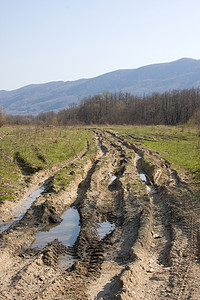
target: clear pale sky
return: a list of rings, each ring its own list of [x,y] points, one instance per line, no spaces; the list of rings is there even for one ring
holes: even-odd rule
[[[0,90],[12,90],[33,83],[40,83],[60,80],[64,81],[88,78],[119,69],[129,69],[155,63],[172,61],[184,57],[200,59],[200,0],[194,0],[0,0]]]

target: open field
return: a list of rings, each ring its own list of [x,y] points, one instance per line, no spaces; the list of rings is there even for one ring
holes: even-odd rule
[[[144,147],[147,147],[158,152],[166,159],[173,163],[174,167],[179,170],[185,172],[189,175],[191,175],[195,178],[200,180],[200,131],[197,127],[177,126],[132,126],[128,127],[112,128],[119,132],[121,136],[125,138],[128,141]]]
[[[0,183],[0,202],[6,199],[16,199],[18,194],[17,191],[23,189],[34,174],[41,170],[47,170],[60,163],[64,163],[72,157],[77,155],[86,149],[87,143],[92,145],[92,134],[87,130],[79,130],[79,128],[67,128],[45,127],[47,128],[39,127],[22,127],[6,127],[0,128],[0,137],[4,137],[2,141],[0,141],[0,150],[1,154],[0,161],[0,172],[1,176]]]
[[[200,269],[199,261],[200,257],[200,207],[199,194],[200,172],[200,140],[198,128],[184,127],[143,126],[121,127],[83,128],[62,128],[56,127],[44,128],[30,127],[0,128],[0,146],[1,156],[0,160],[1,184],[0,196],[1,201],[0,210],[1,229],[0,240],[0,299],[156,299],[199,299]],[[16,209],[23,205],[23,201],[36,189],[37,195],[20,217],[14,218]],[[68,213],[76,215],[72,221]],[[69,232],[76,237],[72,242]]]

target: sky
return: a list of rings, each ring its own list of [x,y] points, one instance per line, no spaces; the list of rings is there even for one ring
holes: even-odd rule
[[[68,81],[93,77],[119,69],[131,69],[150,64],[173,61],[185,57],[200,59],[200,40],[199,36],[200,24],[200,0],[194,0],[60,0],[0,0],[0,90],[13,90],[29,84],[45,83],[51,81]]]

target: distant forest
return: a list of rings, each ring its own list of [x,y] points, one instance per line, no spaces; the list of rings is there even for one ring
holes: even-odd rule
[[[0,120],[1,120],[0,124],[6,123],[12,125],[31,125],[31,124],[48,126],[53,125],[67,126],[68,125],[116,124],[139,125],[174,125],[187,123],[192,117],[195,123],[200,124],[200,89],[193,89],[195,88],[187,90],[174,90],[170,92],[166,92],[162,94],[154,93],[150,96],[145,96],[141,97],[133,96],[127,93],[111,93],[107,91],[100,94],[84,98],[79,105],[73,104],[68,108],[60,111],[56,113],[52,111],[41,113],[37,116],[22,116],[4,115],[1,108]]]

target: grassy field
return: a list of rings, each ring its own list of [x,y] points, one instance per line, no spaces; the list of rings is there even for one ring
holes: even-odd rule
[[[72,128],[50,127],[43,128],[41,127],[4,127],[0,129],[0,138],[5,136],[3,140],[0,140],[0,202],[6,199],[15,199],[16,191],[25,184],[24,179],[21,175],[24,174],[27,183],[35,172],[41,170],[48,169],[57,164],[68,160],[82,151],[86,148],[86,145],[93,145],[90,149],[90,151],[94,151],[93,133],[85,128]]]
[[[200,180],[200,134],[199,129],[194,127],[180,126],[124,126],[118,127],[111,128],[119,132],[120,135],[128,141],[156,151],[160,153],[163,157],[173,163],[174,167],[179,170],[183,170],[187,173],[193,176],[195,179]]]
[[[71,127],[22,127],[4,127],[0,128],[0,203],[7,199],[15,200],[17,191],[28,183],[32,175],[38,171],[48,169],[59,163],[68,161],[71,158],[81,152],[89,145],[89,150],[86,157],[80,161],[76,163],[72,170],[71,166],[60,170],[53,179],[52,185],[57,193],[68,184],[67,183],[74,179],[76,173],[81,169],[79,164],[83,165],[86,159],[97,151],[92,130],[88,128],[78,127],[73,128]],[[192,176],[196,180],[200,181],[200,134],[198,128],[183,126],[178,127],[162,126],[114,126],[109,128],[116,131],[129,142],[158,151],[162,156],[171,162],[176,169],[182,170]]]

